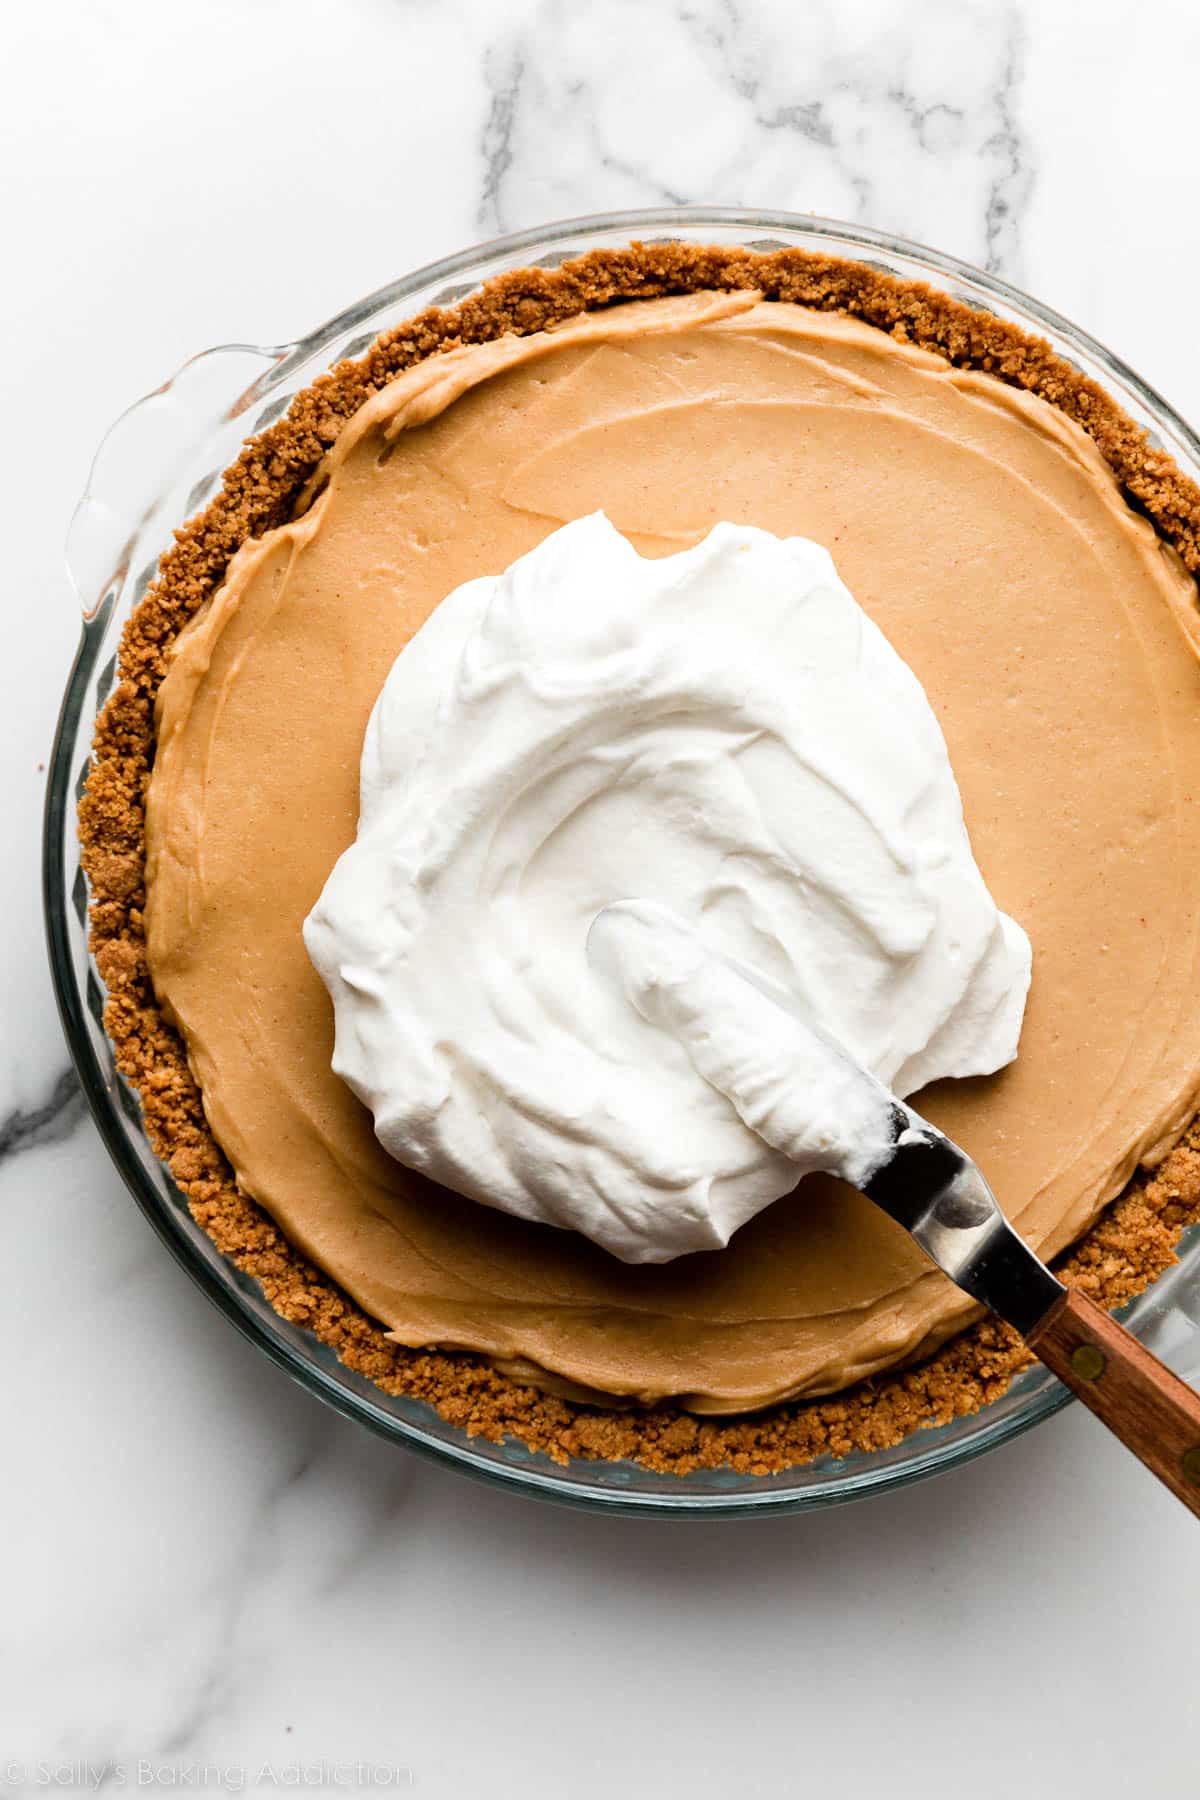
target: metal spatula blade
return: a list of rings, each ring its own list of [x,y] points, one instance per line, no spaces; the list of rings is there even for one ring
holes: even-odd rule
[[[864,1185],[863,1192],[902,1226],[951,1280],[1026,1335],[1066,1296],[1066,1289],[1021,1238],[1008,1221],[976,1164],[954,1143],[905,1103],[894,1099],[895,1145],[891,1156]]]

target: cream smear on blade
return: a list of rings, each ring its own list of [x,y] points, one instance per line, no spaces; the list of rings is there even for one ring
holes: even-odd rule
[[[899,1133],[893,1096],[797,1010],[789,995],[746,967],[710,949],[676,912],[658,902],[622,901],[598,914],[587,939],[592,962],[616,981],[642,1017],[675,1037],[684,1047],[698,1075],[732,1104],[747,1128],[789,1158],[795,1178],[824,1170],[861,1189],[894,1154]]]
[[[372,1112],[379,1141],[399,1160],[482,1203],[588,1235],[623,1260],[656,1262],[725,1244],[742,1223],[794,1186],[800,1169],[838,1167],[841,1125],[829,1116],[836,1089],[809,1072],[811,1131],[773,1149],[700,1069],[683,1032],[661,1029],[613,975],[650,947],[676,970],[688,938],[745,966],[901,1096],[941,1077],[989,1074],[1015,1057],[1030,974],[1029,939],[993,902],[972,854],[944,739],[921,685],[842,584],[827,550],[807,540],[721,523],[693,550],[644,560],[600,513],[563,526],[501,575],[472,581],[451,593],[397,658],[370,719],[362,756],[359,828],[305,924],[305,944],[335,1003],[335,1069]],[[588,933],[601,911],[634,897],[668,911],[670,929],[587,955]]]

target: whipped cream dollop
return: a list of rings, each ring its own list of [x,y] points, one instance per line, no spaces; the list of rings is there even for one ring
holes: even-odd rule
[[[972,855],[943,736],[919,682],[850,595],[821,545],[722,523],[695,549],[646,560],[599,514],[563,526],[499,576],[473,580],[451,593],[397,658],[370,719],[362,754],[359,828],[305,924],[305,944],[335,1004],[334,1068],[372,1112],[379,1141],[398,1159],[462,1193],[525,1218],[581,1231],[624,1260],[657,1262],[725,1244],[742,1223],[795,1185],[801,1162],[767,1142],[703,1073],[679,1035],[647,1019],[586,945],[596,915],[633,895],[666,906],[712,950],[749,967],[902,1096],[939,1077],[989,1074],[1015,1056],[1031,967],[1028,939],[994,904]]]

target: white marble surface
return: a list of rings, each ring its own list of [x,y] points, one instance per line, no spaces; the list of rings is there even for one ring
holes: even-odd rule
[[[480,1488],[381,1444],[325,1412],[240,1341],[161,1250],[124,1194],[73,1094],[44,967],[36,875],[44,761],[76,630],[58,548],[96,440],[119,408],[204,344],[288,338],[396,273],[499,229],[622,204],[706,200],[825,211],[896,229],[1001,270],[1075,317],[1200,418],[1194,311],[1200,244],[1193,171],[1200,16],[1188,0],[1014,0],[598,0],[213,0],[199,8],[130,0],[44,0],[8,13],[0,68],[6,532],[0,767],[4,799],[0,1182],[4,1480],[0,1494],[0,1782],[18,1793],[92,1784],[258,1792],[324,1766],[324,1792],[373,1791],[345,1762],[410,1771],[414,1791],[431,1797],[916,1793],[1193,1795],[1200,1783],[1195,1613],[1200,1543],[1194,1524],[1076,1409],[973,1467],[912,1492],[820,1516],[753,1524],[672,1525],[565,1514]]]

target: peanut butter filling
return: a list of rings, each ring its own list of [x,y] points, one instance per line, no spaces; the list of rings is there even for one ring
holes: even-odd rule
[[[1047,402],[945,362],[856,321],[743,292],[631,303],[530,336],[501,338],[424,360],[379,391],[348,422],[301,499],[299,517],[239,549],[220,588],[182,635],[157,699],[158,751],[146,813],[147,951],[160,1004],[183,1031],[210,1125],[247,1192],[400,1343],[474,1349],[546,1384],[721,1413],[834,1390],[934,1344],[962,1325],[971,1310],[893,1225],[852,1192],[812,1180],[745,1228],[727,1250],[656,1267],[622,1265],[575,1236],[523,1224],[434,1187],[397,1165],[376,1145],[369,1116],[331,1074],[332,1013],[302,944],[299,926],[356,826],[358,759],[366,718],[394,656],[446,592],[472,576],[499,571],[563,521],[602,507],[644,555],[682,548],[723,517],[825,542],[848,585],[920,677],[947,737],[976,854],[997,903],[1025,926],[1034,945],[1034,979],[1018,1063],[997,1078],[927,1090],[917,1104],[974,1154],[1030,1243],[1049,1256],[1076,1239],[1141,1162],[1159,1157],[1192,1114],[1200,1079],[1200,1025],[1192,999],[1200,945],[1184,879],[1200,848],[1195,586],[1173,554],[1128,506],[1091,438]]]

